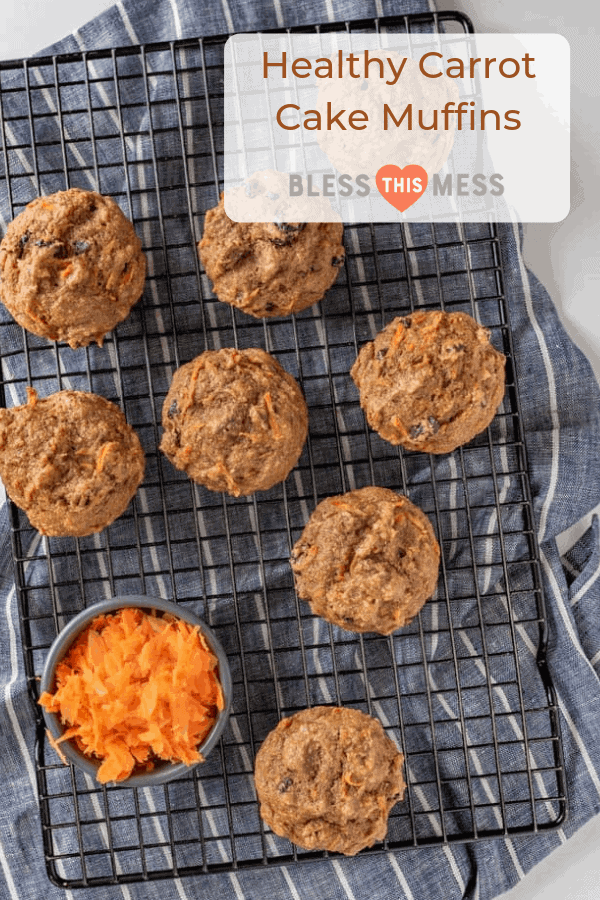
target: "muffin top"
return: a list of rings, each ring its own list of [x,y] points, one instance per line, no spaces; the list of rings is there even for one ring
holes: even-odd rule
[[[335,281],[344,262],[345,252],[342,243],[343,225],[338,222],[310,222],[306,223],[284,222],[235,222],[226,215],[222,196],[220,204],[206,213],[203,237],[198,245],[198,252],[218,298],[255,317],[285,316],[302,310],[320,300]]]
[[[351,375],[359,390],[360,402],[370,426],[383,438],[393,444],[400,444],[408,449],[436,453],[446,453],[469,441],[490,424],[503,398],[505,359],[490,343],[488,331],[463,312],[446,312],[439,310],[395,318],[373,340],[362,347],[351,370]]]
[[[206,351],[176,371],[163,406],[162,421],[164,431],[160,448],[175,467],[186,472],[191,479],[214,491],[224,491],[235,496],[251,494],[259,490],[265,490],[284,480],[298,460],[307,436],[308,412],[300,387],[292,376],[286,372],[274,357],[259,348],[240,350],[226,348],[216,351]]]
[[[274,832],[307,849],[327,850],[352,855],[386,836],[388,815],[392,806],[403,797],[405,786],[402,771],[403,756],[376,719],[356,709],[323,706],[303,710],[288,718],[282,719],[260,747],[255,764],[255,782],[262,817]]]
[[[28,388],[28,403],[11,409],[0,410],[0,476],[10,497],[27,515],[32,525],[43,534],[57,536],[82,536],[102,530],[124,512],[143,478],[145,463],[143,450],[136,434],[115,404],[95,394],[79,391],[60,391],[40,400],[35,390]]]
[[[94,341],[101,345],[106,334],[128,315],[132,306],[142,295],[146,268],[140,242],[132,225],[112,198],[77,188],[34,199],[9,225],[0,246],[0,298],[20,325],[39,336],[66,342],[72,347],[85,346]]]
[[[432,527],[426,515],[405,497],[386,488],[371,486],[327,498],[317,505],[292,552],[291,564],[299,597],[309,602],[313,612],[349,631],[388,634],[411,621],[435,589],[438,577],[440,550]]]

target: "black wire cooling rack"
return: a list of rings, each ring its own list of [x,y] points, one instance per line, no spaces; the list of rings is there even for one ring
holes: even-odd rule
[[[100,535],[79,539],[42,538],[11,505],[12,542],[27,676],[32,702],[48,647],[59,629],[85,606],[106,596],[137,593],[167,597],[195,610],[213,626],[230,659],[234,683],[233,713],[220,746],[186,778],[152,790],[99,785],[80,772],[62,765],[46,742],[39,712],[36,753],[43,845],[50,879],[62,887],[94,886],[263,866],[324,857],[295,847],[266,830],[259,817],[252,779],[254,753],[277,720],[311,704],[347,704],[376,715],[406,755],[407,794],[391,813],[387,840],[365,853],[546,830],[561,824],[567,812],[557,706],[543,661],[547,632],[498,235],[494,225],[359,225],[345,228],[346,265],[323,301],[295,317],[258,321],[215,300],[195,252],[206,210],[217,202],[223,174],[223,38],[209,38],[0,64],[0,200],[6,221],[38,194],[79,185],[112,195],[134,221],[148,258],[145,296],[102,346],[73,350],[25,333],[1,310],[2,402],[8,406],[24,402],[27,384],[43,395],[64,388],[92,390],[118,403],[140,436],[148,458],[145,481],[125,514]],[[161,406],[175,369],[205,348],[264,346],[301,382],[310,410],[309,438],[298,465],[284,484],[249,498],[232,499],[195,486],[158,453]],[[439,306],[469,312],[490,329],[493,343],[507,355],[507,388],[504,403],[489,429],[468,445],[442,458],[397,450],[367,429],[349,373],[359,347],[395,315]],[[320,498],[374,482],[404,492],[429,515],[442,546],[438,591],[411,625],[391,637],[347,633],[316,618],[294,594],[289,551]],[[328,29],[471,30],[468,21],[454,12],[327,25]]]

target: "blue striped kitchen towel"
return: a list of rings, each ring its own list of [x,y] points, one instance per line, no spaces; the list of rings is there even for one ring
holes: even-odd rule
[[[598,385],[587,361],[566,335],[548,293],[523,263],[520,227],[501,224],[498,229],[518,377],[549,627],[547,664],[556,690],[561,719],[570,813],[564,827],[542,834],[385,853],[291,865],[74,891],[59,889],[48,881],[43,857],[34,758],[35,733],[22,656],[17,598],[12,578],[10,538],[6,505],[2,509],[1,570],[0,684],[3,696],[0,712],[0,781],[4,810],[0,820],[0,896],[13,900],[57,900],[65,895],[88,900],[99,897],[132,900],[212,900],[217,897],[245,900],[316,898],[359,900],[460,900],[488,900],[507,890],[600,810],[600,545],[597,519],[561,558],[556,538],[600,503],[600,410]],[[123,0],[52,48],[52,52],[71,52],[230,32],[305,25],[336,20],[430,11],[425,0],[219,0]],[[525,632],[519,638],[519,652],[524,658],[535,651]],[[84,829],[95,828],[92,805],[81,810]],[[0,208],[3,230],[10,211]],[[61,809],[59,799],[53,814],[60,823]],[[9,356],[2,363],[11,368]]]

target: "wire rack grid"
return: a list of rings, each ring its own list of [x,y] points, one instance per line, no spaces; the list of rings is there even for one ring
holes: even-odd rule
[[[1,399],[7,407],[23,402],[28,384],[42,396],[66,388],[92,390],[118,403],[139,435],[148,459],[145,479],[128,511],[102,533],[81,539],[45,538],[33,531],[22,511],[10,505],[11,531],[27,679],[33,705],[46,652],[59,629],[86,605],[110,595],[142,593],[170,598],[202,615],[215,630],[230,659],[234,684],[233,715],[218,748],[187,777],[152,790],[100,785],[59,761],[46,741],[38,710],[36,752],[43,846],[50,880],[64,887],[104,885],[323,859],[272,834],[260,820],[252,778],[255,750],[281,717],[315,704],[348,704],[377,716],[405,754],[407,795],[391,812],[387,839],[364,853],[540,831],[560,825],[567,811],[556,702],[543,661],[546,636],[542,590],[498,234],[494,225],[356,225],[345,229],[346,263],[324,301],[294,317],[258,321],[216,300],[195,253],[206,210],[217,202],[223,174],[223,37],[0,64],[0,204],[6,221],[38,194],[77,185],[112,195],[134,222],[149,262],[145,296],[102,346],[71,350],[24,332],[3,309],[0,314]],[[284,483],[258,495],[237,499],[209,492],[173,469],[159,451],[161,410],[174,370],[206,348],[262,346],[301,382],[309,408],[309,436],[299,463]],[[348,372],[360,347],[396,314],[441,307],[469,312],[490,329],[493,343],[507,355],[507,392],[502,407],[487,432],[453,453],[439,458],[394,449],[367,428]],[[289,553],[319,499],[369,483],[403,491],[429,515],[443,550],[438,590],[413,623],[390,637],[346,632],[312,615],[294,593]],[[336,28],[415,30],[469,25],[454,13],[341,23]]]

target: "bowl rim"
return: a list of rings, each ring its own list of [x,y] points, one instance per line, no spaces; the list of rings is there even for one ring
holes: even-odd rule
[[[80,633],[98,616],[126,608],[151,609],[170,613],[193,625],[198,625],[218,660],[218,675],[224,698],[224,708],[220,711],[212,728],[198,749],[205,758],[218,741],[227,723],[230,714],[232,701],[232,679],[228,660],[221,644],[214,632],[207,623],[190,610],[172,601],[147,595],[127,595],[119,595],[93,603],[74,616],[57,635],[48,650],[39,685],[39,694],[53,691],[56,664],[64,657]],[[165,762],[149,772],[136,774],[117,782],[108,782],[123,787],[143,787],[165,783],[186,775],[202,761],[190,764]],[[59,745],[67,760],[95,778],[101,764],[86,756],[69,740]],[[62,735],[65,729],[57,714],[40,707],[46,726],[52,737],[56,740]]]

